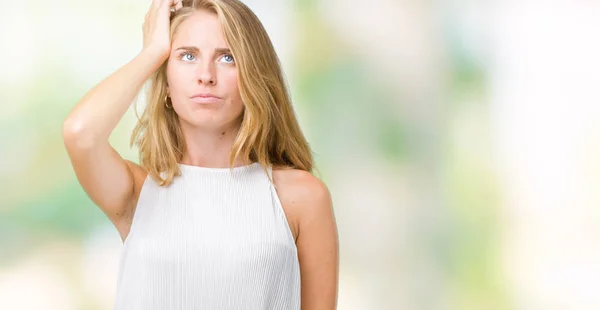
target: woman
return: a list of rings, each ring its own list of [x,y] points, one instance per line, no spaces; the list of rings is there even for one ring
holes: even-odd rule
[[[63,135],[66,147],[78,180],[93,202],[102,209],[120,233],[124,243],[119,272],[115,309],[335,309],[337,300],[338,266],[338,246],[337,231],[329,191],[311,172],[313,167],[310,149],[298,126],[274,49],[260,21],[245,5],[236,0],[206,0],[200,1],[154,0],[145,20],[143,49],[138,56],[96,86],[83,97],[64,122]],[[140,165],[124,159],[109,145],[108,138],[147,79],[151,80],[147,105],[132,135],[132,141],[139,147]]]

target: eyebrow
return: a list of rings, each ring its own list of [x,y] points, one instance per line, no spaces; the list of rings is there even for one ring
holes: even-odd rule
[[[199,49],[197,47],[193,46],[183,46],[178,48],[177,47],[176,51],[180,50],[184,50],[189,51],[196,53],[199,53]],[[217,48],[216,47],[215,52],[220,54],[225,53],[231,53],[231,50],[228,48]]]

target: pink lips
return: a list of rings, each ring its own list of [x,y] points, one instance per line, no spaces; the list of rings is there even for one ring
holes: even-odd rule
[[[208,93],[200,93],[202,94],[197,94],[193,96],[190,98],[192,102],[203,104],[215,103],[220,101],[222,99],[221,98],[212,94]]]

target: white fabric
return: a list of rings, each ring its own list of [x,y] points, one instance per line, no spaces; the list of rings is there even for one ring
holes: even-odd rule
[[[211,168],[181,165],[182,173],[169,187],[161,187],[149,176],[145,179],[134,215],[130,232],[124,244],[120,263],[115,305],[114,310],[146,310],[229,309],[262,310],[271,309],[300,310],[300,272],[296,246],[276,191],[267,176],[273,172],[270,167],[265,171],[258,162],[247,166],[235,167],[232,175],[229,168]]]

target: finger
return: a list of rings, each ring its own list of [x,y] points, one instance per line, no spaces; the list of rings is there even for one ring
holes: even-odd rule
[[[152,2],[151,6],[148,11],[146,15],[146,19],[151,17],[154,16],[156,11],[159,7],[161,3],[161,0],[152,0]]]
[[[170,9],[171,7],[172,9],[171,11],[177,10],[182,7],[182,1],[180,0],[167,0],[164,2],[167,2]]]
[[[157,9],[157,13],[160,15],[165,15],[163,14],[169,15],[171,10],[170,6],[168,5],[170,4],[172,0],[160,0],[160,4],[158,8]]]
[[[160,6],[161,8],[168,7],[166,8],[170,7],[170,3],[171,4],[173,0],[160,0],[161,2],[160,1]]]
[[[147,19],[155,5],[155,0],[153,0],[145,15],[145,19]]]

